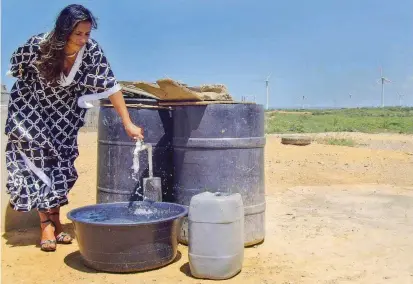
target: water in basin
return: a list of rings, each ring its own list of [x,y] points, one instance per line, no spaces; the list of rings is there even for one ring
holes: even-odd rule
[[[100,204],[92,206],[87,206],[79,210],[75,210],[72,213],[72,218],[79,222],[88,223],[120,225],[123,224],[139,224],[150,223],[160,221],[167,219],[174,218],[184,213],[182,207],[168,205],[165,203],[161,203],[146,201],[141,202],[126,202],[106,204]]]

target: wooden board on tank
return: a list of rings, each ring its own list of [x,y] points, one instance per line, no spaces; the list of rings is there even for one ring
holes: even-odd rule
[[[131,82],[130,84],[142,90],[155,96],[162,101],[183,101],[181,100],[190,101],[202,101],[202,99],[197,93],[178,83],[170,79],[157,80],[157,84],[154,84],[146,82],[138,81],[140,82]]]
[[[166,94],[163,100],[174,101],[184,101],[182,100],[191,101],[202,101],[203,99],[195,91],[191,90],[185,86],[178,83],[173,80],[169,79],[160,79],[162,80],[157,80],[157,83],[162,90]]]

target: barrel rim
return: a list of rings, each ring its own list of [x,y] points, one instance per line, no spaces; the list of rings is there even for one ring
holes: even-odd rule
[[[138,98],[124,97],[125,104],[126,103],[134,103],[143,102],[147,103],[158,104],[158,101],[154,99],[146,98]],[[111,104],[111,102],[109,98],[104,98],[100,100],[100,105]]]
[[[124,223],[115,224],[100,222],[89,222],[81,220],[73,216],[76,212],[90,208],[96,209],[102,207],[108,207],[116,205],[130,204],[132,202],[111,202],[109,203],[101,203],[89,205],[84,206],[73,209],[67,213],[67,218],[72,221],[78,223],[84,224],[92,226],[99,226],[120,227],[124,227],[148,225],[157,224],[172,221],[187,216],[189,211],[186,207],[176,203],[164,202],[150,202],[155,205],[159,204],[163,204],[175,207],[179,207],[182,211],[181,213],[170,217],[149,221],[142,222],[138,222]],[[144,204],[146,201],[133,201],[132,204]]]

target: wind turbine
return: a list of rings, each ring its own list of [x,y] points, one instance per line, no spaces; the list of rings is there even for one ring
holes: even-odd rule
[[[269,107],[269,79],[271,75],[272,74],[269,74],[266,79],[265,81],[266,83],[266,108],[268,111]]]
[[[380,67],[380,75],[381,73],[380,79],[382,87],[381,90],[381,107],[384,107],[384,84],[387,82],[391,83],[392,82],[388,79],[384,77],[383,76],[382,67]]]
[[[399,98],[399,104],[401,108],[402,106],[402,99],[404,96],[404,94],[398,94]]]

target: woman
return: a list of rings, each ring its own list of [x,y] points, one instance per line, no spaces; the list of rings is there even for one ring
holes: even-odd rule
[[[6,163],[8,172],[7,191],[11,196],[10,205],[14,210],[23,211],[38,210],[41,224],[41,249],[45,251],[55,251],[57,243],[67,244],[72,242],[71,236],[63,231],[59,216],[59,207],[68,204],[67,194],[75,183],[78,176],[73,163],[78,156],[77,136],[79,128],[84,125],[85,110],[92,106],[88,101],[108,97],[121,118],[126,132],[133,139],[143,139],[143,132],[141,128],[133,124],[130,118],[119,86],[104,54],[97,42],[90,38],[91,30],[97,28],[96,20],[89,10],[80,5],[69,5],[61,11],[51,32],[34,36],[14,52],[11,59],[11,68],[8,73],[17,79],[11,91],[5,131],[8,138],[6,149]]]

